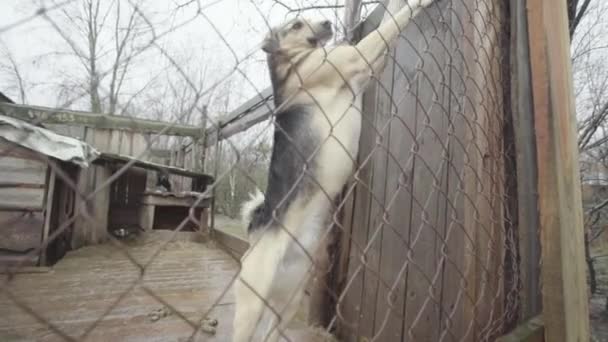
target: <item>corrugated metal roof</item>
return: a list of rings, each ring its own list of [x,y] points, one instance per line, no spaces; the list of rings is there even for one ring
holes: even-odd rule
[[[58,134],[44,128],[38,127],[24,121],[15,119],[4,115],[0,115],[0,137],[13,143],[53,158],[76,164],[82,167],[88,167],[89,163],[99,156],[99,152],[94,148],[88,144],[80,140]]]

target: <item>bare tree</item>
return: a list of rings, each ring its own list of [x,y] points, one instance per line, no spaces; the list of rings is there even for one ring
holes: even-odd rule
[[[20,67],[13,54],[3,42],[0,42],[0,74],[4,75],[8,83],[5,87],[10,90],[14,89],[18,95],[18,101],[23,104],[27,103],[26,91],[27,83]]]
[[[592,293],[596,293],[598,287],[597,274],[595,266],[596,258],[591,251],[591,244],[603,234],[608,220],[608,200],[605,193],[596,191],[608,182],[604,175],[608,167],[608,136],[606,129],[608,125],[608,65],[605,61],[608,56],[604,50],[608,48],[608,30],[604,19],[608,11],[608,6],[602,0],[568,0],[568,13],[574,83],[577,106],[578,132],[578,145],[581,157],[581,172],[584,196],[585,216],[584,220],[585,232],[585,253],[590,279],[590,288]]]
[[[144,37],[150,29],[138,9],[139,3],[131,4],[131,2],[125,4],[123,0],[104,1],[100,0],[84,0],[72,6],[64,6],[61,10],[64,22],[51,21],[67,45],[69,51],[78,61],[84,72],[85,77],[80,85],[87,92],[91,111],[96,112],[117,113],[121,95],[127,76],[135,61],[135,57],[139,55],[146,42]]]
[[[587,12],[591,3],[591,0],[568,0],[567,4],[569,23],[569,27],[570,37],[572,38],[578,26],[583,18]]]
[[[584,153],[593,149],[608,141],[608,137],[598,135],[606,124],[608,116],[608,67],[604,61],[606,56],[604,49],[608,49],[607,26],[603,19],[608,13],[608,6],[600,0],[569,0],[568,5],[570,32],[572,37],[571,42],[572,61],[577,105],[577,116],[579,120],[579,136],[578,143],[580,150]]]

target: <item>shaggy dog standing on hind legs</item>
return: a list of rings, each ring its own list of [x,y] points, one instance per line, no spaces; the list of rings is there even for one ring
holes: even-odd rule
[[[297,18],[271,30],[261,48],[267,53],[276,109],[274,143],[265,195],[259,193],[243,206],[243,219],[249,224],[247,229],[251,245],[242,259],[242,268],[235,284],[236,310],[234,322],[234,342],[249,341],[263,329],[265,341],[276,342],[299,308],[313,263],[312,259],[326,234],[326,227],[333,201],[341,191],[353,171],[358,149],[361,124],[361,94],[373,75],[378,75],[383,69],[387,50],[410,20],[424,7],[430,5],[434,0],[409,0],[400,10],[354,46],[342,45],[332,48],[324,48],[325,43],[333,36],[331,21],[312,22]]]

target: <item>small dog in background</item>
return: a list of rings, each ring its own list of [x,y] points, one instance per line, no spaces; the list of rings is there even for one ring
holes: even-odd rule
[[[353,172],[357,156],[361,126],[361,94],[368,84],[372,75],[378,75],[384,67],[388,44],[396,40],[400,32],[421,9],[431,4],[434,0],[408,0],[404,7],[354,46],[342,45],[331,48],[323,47],[333,36],[331,21],[313,22],[298,18],[273,29],[264,40],[262,48],[267,54],[276,110],[274,141],[265,196],[259,191],[242,209],[243,219],[246,223],[251,246],[242,259],[242,268],[235,284],[236,308],[234,323],[234,342],[250,341],[259,332],[263,322],[267,321],[263,337],[270,342],[276,342],[299,308],[313,264],[312,258],[323,245],[333,202]]]
[[[163,187],[167,192],[171,192],[172,188],[170,180],[170,176],[167,170],[165,169],[161,169],[157,171],[157,180],[156,187],[158,188]]]

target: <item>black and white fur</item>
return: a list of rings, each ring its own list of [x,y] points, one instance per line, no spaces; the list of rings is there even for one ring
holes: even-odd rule
[[[434,0],[408,0],[407,4],[379,27],[361,40],[356,46],[342,45],[331,48],[323,47],[333,34],[330,21],[317,22],[295,19],[271,30],[263,44],[263,50],[267,53],[276,109],[274,143],[265,195],[259,193],[243,206],[242,215],[247,225],[251,246],[242,259],[242,268],[235,284],[236,308],[234,323],[234,342],[250,341],[261,332],[266,341],[276,342],[296,312],[300,305],[313,263],[311,259],[322,245],[333,201],[340,192],[353,171],[358,149],[361,126],[361,94],[373,75],[379,74],[384,66],[388,44],[395,41],[399,33],[422,8],[431,4]]]

